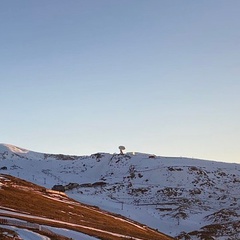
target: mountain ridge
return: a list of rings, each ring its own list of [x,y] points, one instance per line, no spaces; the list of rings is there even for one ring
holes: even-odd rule
[[[70,183],[75,183],[76,188],[66,189],[66,194],[75,199],[126,216],[150,226],[179,239],[200,239],[204,236],[221,238],[235,239],[240,238],[240,230],[238,218],[240,214],[239,208],[240,202],[240,190],[239,186],[240,180],[240,165],[237,164],[203,160],[199,159],[155,156],[151,154],[131,153],[123,154],[96,153],[89,156],[78,156],[58,154],[50,154],[31,152],[24,153],[2,152],[0,146],[0,168],[5,167],[3,171],[50,188],[56,185],[66,186]],[[229,235],[229,225],[233,231],[233,235]],[[213,231],[213,226],[222,226]]]

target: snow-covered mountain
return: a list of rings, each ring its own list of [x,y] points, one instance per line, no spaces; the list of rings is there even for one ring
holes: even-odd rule
[[[59,154],[52,154],[38,153],[6,144],[0,144],[0,172],[18,177],[52,189],[53,185],[61,185],[69,196],[81,202],[93,205],[126,216],[179,239],[240,239],[240,164],[235,164],[195,159],[166,157],[138,153],[129,153],[122,155],[118,154],[98,153],[87,156],[71,156]]]

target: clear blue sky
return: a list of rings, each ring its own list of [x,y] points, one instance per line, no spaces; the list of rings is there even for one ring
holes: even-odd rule
[[[54,153],[63,153],[83,155],[98,152],[118,152],[118,145],[125,145],[127,151],[137,151],[166,156],[183,156],[234,162],[240,162],[240,1],[236,0],[204,0],[200,1],[184,0],[67,0],[43,0],[39,1],[25,0],[0,1],[0,77],[1,81],[0,94],[1,107],[0,124],[0,142],[12,144],[36,151]]]

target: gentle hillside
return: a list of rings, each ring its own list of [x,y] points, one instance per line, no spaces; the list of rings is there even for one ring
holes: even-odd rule
[[[12,225],[9,217],[14,218],[15,222],[12,222],[17,226],[23,226],[19,223],[23,220],[30,224],[23,227],[27,228],[37,224],[38,228],[31,230],[37,232],[41,235],[56,239],[68,239],[61,236],[52,236],[48,231],[43,231],[49,226],[61,229],[62,228],[82,233],[102,239],[138,239],[147,240],[152,239],[167,240],[171,238],[157,232],[147,227],[128,220],[116,215],[112,215],[95,207],[93,207],[79,203],[67,197],[66,195],[50,190],[44,188],[8,175],[0,175],[0,182],[1,186],[0,191],[0,221],[7,225]],[[43,224],[44,228],[38,226]]]
[[[52,154],[36,153],[9,145],[0,145],[0,168],[2,173],[10,174],[49,188],[58,185],[65,193],[78,201],[97,206],[103,209],[120,214],[135,220],[167,234],[182,239],[210,239],[214,237],[218,239],[240,239],[240,165],[227,163],[194,159],[164,157],[138,153],[130,153],[123,155],[118,154],[98,153],[87,156],[70,156],[59,154]]]

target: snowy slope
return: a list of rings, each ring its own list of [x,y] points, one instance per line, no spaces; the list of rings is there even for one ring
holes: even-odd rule
[[[19,148],[11,145],[0,144],[0,173],[10,174],[49,188],[57,184],[65,186],[71,183],[75,183],[66,193],[77,200],[86,203],[99,206],[99,207],[131,218],[172,236],[179,236],[179,239],[199,239],[206,234],[217,237],[217,239],[240,239],[240,165],[227,163],[184,158],[159,157],[138,153],[134,155],[130,153],[123,155],[103,153],[99,153],[88,156],[69,156],[58,154],[50,154],[38,153]]]

